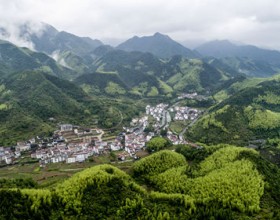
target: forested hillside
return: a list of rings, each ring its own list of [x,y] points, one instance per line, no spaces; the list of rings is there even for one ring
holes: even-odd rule
[[[132,106],[129,101],[120,101],[114,105],[114,111],[112,108],[112,101],[105,99],[94,99],[86,94],[82,89],[70,82],[38,71],[26,71],[17,73],[10,74],[9,77],[3,78],[0,82],[0,145],[8,145],[15,144],[16,141],[30,138],[34,135],[44,135],[48,134],[54,130],[59,122],[64,122],[78,124],[85,124],[90,125],[93,119],[100,118],[99,124],[105,127],[111,127],[119,123],[119,119],[114,116],[121,109],[123,113],[123,122],[131,120],[134,115],[138,113],[141,107],[137,105]],[[55,122],[49,120],[49,118],[54,118]],[[131,106],[130,108],[126,106]]]
[[[279,87],[280,89],[279,79],[275,77],[275,79],[266,80],[258,84],[258,80],[245,81],[245,85],[250,85],[242,88],[242,82],[239,88],[240,90],[211,109],[208,114],[201,118],[187,133],[188,138],[198,141],[208,143],[234,143],[246,146],[250,140],[273,138],[279,139],[279,99]],[[235,88],[238,88],[238,84],[235,84]]]
[[[265,161],[256,151],[227,145],[218,145],[199,149],[191,148],[187,146],[181,146],[177,148],[177,152],[167,151],[160,151],[133,164],[132,169],[132,176],[111,165],[102,165],[89,168],[75,175],[52,189],[41,189],[31,188],[37,186],[29,182],[2,182],[0,191],[1,219],[19,218],[36,219],[84,218],[105,219],[207,219],[211,218],[218,219],[267,219],[279,219],[280,193],[279,185],[274,182],[280,180],[280,170],[269,162]],[[191,159],[193,155],[200,157],[200,161]],[[13,184],[14,188],[8,188]],[[20,188],[16,188],[17,183]]]

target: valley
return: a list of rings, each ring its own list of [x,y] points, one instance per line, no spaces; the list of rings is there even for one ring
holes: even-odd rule
[[[279,219],[280,213],[280,97],[280,52],[248,45],[238,45],[229,41],[216,41],[205,43],[194,49],[187,48],[166,35],[158,33],[148,36],[130,38],[114,47],[97,40],[58,30],[50,25],[42,23],[40,34],[30,31],[31,24],[25,23],[18,31],[33,47],[21,47],[14,42],[0,40],[0,219],[93,219],[128,219]],[[8,30],[0,29],[0,36],[9,36]]]

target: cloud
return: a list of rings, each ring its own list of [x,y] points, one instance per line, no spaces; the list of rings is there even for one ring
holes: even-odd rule
[[[48,23],[60,30],[64,30],[80,36],[88,36],[103,40],[110,40],[110,42],[118,42],[136,35],[150,35],[156,32],[161,32],[169,35],[174,39],[182,42],[187,41],[206,41],[216,39],[228,39],[236,41],[241,41],[245,43],[252,43],[266,47],[280,49],[280,43],[277,37],[280,33],[280,1],[276,0],[230,0],[226,1],[222,0],[175,0],[171,1],[161,0],[97,0],[14,0],[8,1],[4,0],[0,0],[0,10],[1,18],[0,25],[4,24],[10,28],[16,27],[24,21],[43,22]]]

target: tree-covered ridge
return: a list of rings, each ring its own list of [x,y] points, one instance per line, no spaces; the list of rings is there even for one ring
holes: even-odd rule
[[[211,218],[218,219],[254,219],[261,216],[265,218],[269,215],[271,219],[277,219],[277,212],[280,206],[279,196],[280,188],[277,182],[280,178],[280,170],[261,158],[261,156],[253,150],[227,145],[205,147],[201,149],[193,149],[181,145],[180,150],[188,158],[193,153],[199,150],[198,154],[204,155],[203,150],[210,156],[205,156],[203,161],[188,165],[183,155],[167,150],[155,153],[135,163],[133,167],[133,171],[144,167],[148,168],[145,176],[148,180],[136,178],[146,187],[141,187],[132,177],[112,165],[102,165],[89,168],[73,176],[53,189],[0,189],[0,198],[1,210],[0,219],[15,219],[20,217],[24,219],[48,219],[73,218],[86,219],[94,217],[94,219],[207,219]],[[270,203],[274,210],[268,208]],[[174,164],[169,167],[170,162]]]
[[[83,208],[84,204],[84,200],[88,195],[85,194],[86,191],[97,188],[101,188],[107,185],[108,186],[116,184],[120,184],[120,186],[123,190],[127,192],[125,188],[130,188],[130,190],[140,194],[144,193],[143,189],[136,185],[128,175],[116,168],[112,166],[106,165],[102,165],[97,167],[87,169],[82,172],[75,175],[70,179],[65,181],[65,182],[57,187],[56,192],[57,195],[62,198],[62,203],[66,204],[65,209],[67,210],[71,210],[80,214]],[[101,200],[103,198],[99,195],[98,195],[93,191],[87,193],[94,193],[90,196],[99,196]],[[117,197],[120,195],[111,195]],[[117,192],[120,193],[125,193],[123,192]],[[113,204],[116,206],[118,204]]]
[[[278,103],[280,82],[277,76],[269,80],[265,80],[257,85],[242,89],[235,94],[213,107],[208,114],[199,119],[193,127],[189,130],[187,135],[190,139],[206,143],[232,143],[242,145],[247,145],[249,141],[257,139],[278,138],[279,136],[279,115],[280,109]]]

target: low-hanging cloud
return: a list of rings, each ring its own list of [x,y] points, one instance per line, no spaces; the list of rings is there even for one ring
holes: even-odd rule
[[[0,0],[0,26],[5,26],[17,33],[16,29],[22,22],[29,21],[37,23],[42,21],[50,24],[60,30],[64,30],[80,36],[88,36],[102,40],[110,39],[110,42],[118,42],[136,35],[140,36],[153,34],[155,32],[161,32],[169,35],[174,39],[182,42],[187,41],[207,41],[217,39],[228,39],[270,48],[280,49],[280,43],[277,36],[280,34],[280,1],[276,0],[230,0],[226,1],[222,0],[175,0],[171,1],[159,0],[105,0],[101,1],[93,0],[50,0],[46,1],[42,0]],[[40,32],[40,27],[34,26],[34,32]],[[28,38],[22,41],[28,44]]]

